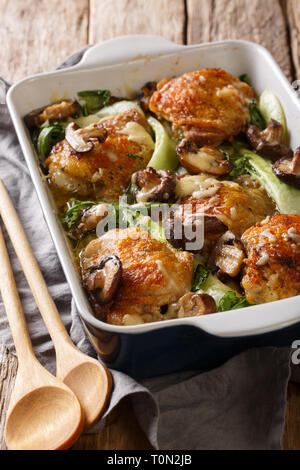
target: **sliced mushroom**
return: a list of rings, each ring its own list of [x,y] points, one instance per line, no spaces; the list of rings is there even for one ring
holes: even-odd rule
[[[27,114],[24,119],[26,124],[28,128],[32,128],[38,126],[47,121],[57,121],[72,117],[80,114],[81,109],[79,104],[76,100],[73,99],[69,100],[64,100],[54,104],[42,108],[36,109]]]
[[[86,233],[96,228],[98,224],[102,219],[108,215],[109,210],[106,204],[102,203],[90,207],[84,210],[81,217],[78,225],[74,228],[70,234],[72,238],[78,239],[82,237]]]
[[[181,163],[187,170],[193,174],[205,173],[218,176],[222,176],[230,173],[233,168],[232,162],[226,158],[225,154],[216,148],[211,146],[204,146],[199,148],[196,143],[190,140],[185,139],[177,146],[177,152]]]
[[[273,170],[277,177],[286,183],[300,188],[300,147],[298,147],[294,153],[293,158],[289,158],[285,157],[277,161],[273,166]]]
[[[114,255],[110,255],[104,258],[103,258],[99,265],[93,266],[85,282],[86,287],[88,291],[92,296],[95,303],[101,305],[106,304],[112,301],[118,290],[122,277],[122,264],[119,258]]]
[[[157,86],[157,82],[153,81],[149,82],[147,82],[142,88],[142,95],[139,99],[139,103],[142,108],[145,112],[149,112],[149,105],[150,99],[152,95],[156,90]]]
[[[260,155],[271,159],[274,161],[284,157],[287,158],[292,155],[292,150],[285,145],[281,144],[283,132],[283,128],[282,125],[273,119],[271,119],[266,129],[262,131],[254,125],[249,125],[246,134],[248,140],[252,148],[257,151]]]
[[[213,215],[205,215],[204,218],[204,231],[205,239],[214,240],[218,239],[227,229],[228,227],[220,220],[215,216]]]
[[[154,170],[151,166],[133,173],[131,181],[135,188],[134,191],[135,198],[137,202],[145,202],[149,201],[164,202],[169,202],[173,200],[175,196],[176,178],[175,174],[168,170]]]
[[[95,142],[104,142],[107,137],[107,132],[105,128],[97,123],[95,123],[83,128],[79,128],[79,127],[76,123],[72,122],[67,126],[65,138],[73,149],[77,152],[82,153],[89,152],[93,147]]]
[[[239,273],[242,267],[245,256],[244,249],[241,241],[237,238],[233,232],[228,231],[222,235],[218,241],[212,253],[212,264],[218,268],[218,277],[222,276],[225,274],[232,278],[236,277]]]
[[[227,230],[227,226],[215,216],[201,213],[192,213],[184,211],[184,205],[181,205],[178,211],[169,213],[167,217],[163,220],[163,226],[166,238],[175,248],[193,252],[197,252],[201,250],[205,240],[216,240]]]
[[[184,295],[174,304],[170,305],[166,314],[166,318],[181,318],[199,316],[214,313],[217,311],[216,303],[213,297],[205,293],[197,293],[189,292]]]

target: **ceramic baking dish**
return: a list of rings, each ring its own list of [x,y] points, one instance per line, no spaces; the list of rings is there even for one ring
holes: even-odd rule
[[[299,145],[300,106],[295,92],[268,51],[255,43],[243,41],[226,41],[190,46],[177,45],[163,38],[154,36],[128,36],[118,38],[94,46],[86,51],[80,63],[70,68],[29,77],[15,84],[8,92],[7,101],[14,125],[34,183],[43,211],[64,271],[83,322],[98,353],[108,366],[119,369],[138,377],[156,375],[186,368],[207,368],[220,363],[238,351],[256,345],[290,345],[293,340],[300,337],[300,296],[262,305],[210,315],[126,327],[110,325],[102,322],[95,317],[81,284],[79,276],[74,266],[67,238],[58,219],[52,195],[40,171],[38,159],[22,117],[30,111],[61,97],[75,97],[77,92],[83,89],[109,89],[113,95],[132,97],[145,82],[181,74],[185,72],[208,67],[222,68],[236,76],[246,73],[250,76],[255,90],[258,94],[268,87],[278,96],[285,109],[293,149]]]

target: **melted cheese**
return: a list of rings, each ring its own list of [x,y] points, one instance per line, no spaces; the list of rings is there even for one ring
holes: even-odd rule
[[[128,326],[142,324],[144,323],[143,319],[140,315],[136,314],[125,314],[123,318],[123,324],[126,326]]]
[[[110,150],[106,150],[106,152],[105,153],[110,160],[113,161],[113,162],[118,160],[118,156],[113,152]]]
[[[287,232],[288,236],[288,238],[296,242],[296,243],[300,243],[300,236],[297,232],[296,228],[294,227],[290,227]]]
[[[265,237],[269,239],[270,242],[276,242],[276,238],[274,234],[273,235],[271,231],[269,230],[271,229],[265,229],[260,235]]]
[[[194,175],[192,176],[186,176],[182,178],[177,182],[176,187],[176,196],[181,197],[192,196],[198,199],[201,199],[206,197],[210,197],[216,194],[221,186],[221,183],[217,180],[213,178],[210,178],[204,175]]]
[[[190,164],[199,169],[201,172],[206,173],[213,173],[212,169],[213,169],[219,166],[219,162],[216,158],[215,154],[211,154],[207,152],[202,151],[198,151],[200,152],[194,153],[189,152],[185,157],[186,161]]]
[[[153,195],[153,189],[148,190],[148,191],[144,188],[143,188],[137,192],[136,197],[136,202],[139,203],[143,203],[149,201],[147,200],[151,200],[151,198]]]
[[[260,258],[257,260],[256,265],[259,266],[263,266],[268,263],[269,259],[269,257],[268,253],[264,252],[260,254]]]
[[[143,126],[135,122],[131,121],[126,124],[126,126],[122,129],[121,133],[124,134],[128,135],[128,139],[137,143],[140,145],[153,149],[154,149],[154,143],[150,135],[145,129]]]
[[[158,269],[163,275],[164,278],[166,282],[166,287],[172,291],[176,292],[181,291],[180,286],[178,286],[178,284],[174,279],[172,275],[173,273],[168,272],[165,268],[164,264],[160,260],[156,260],[156,264]]]

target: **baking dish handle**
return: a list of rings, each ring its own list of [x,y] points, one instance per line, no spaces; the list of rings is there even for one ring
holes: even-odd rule
[[[149,35],[132,35],[128,36],[122,36],[95,45],[89,48],[84,54],[80,62],[72,68],[81,69],[89,68],[95,66],[104,66],[117,64],[126,61],[138,60],[142,58],[146,58],[150,55],[156,55],[164,53],[173,52],[184,48],[185,46],[176,44],[169,40],[159,36]]]

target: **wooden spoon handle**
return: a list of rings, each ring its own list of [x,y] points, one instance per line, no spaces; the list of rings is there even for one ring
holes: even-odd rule
[[[24,362],[28,363],[28,359],[34,356],[34,353],[29,335],[23,310],[16,286],[12,269],[3,234],[0,227],[0,288],[7,315],[14,341],[17,354],[19,358],[19,362]]]
[[[2,180],[0,178],[0,213],[23,270],[26,278],[41,314],[53,341],[54,345],[58,344],[62,339],[66,340],[72,344],[68,334],[61,319],[54,302],[49,292],[46,284],[37,262],[28,241],[18,215]]]

